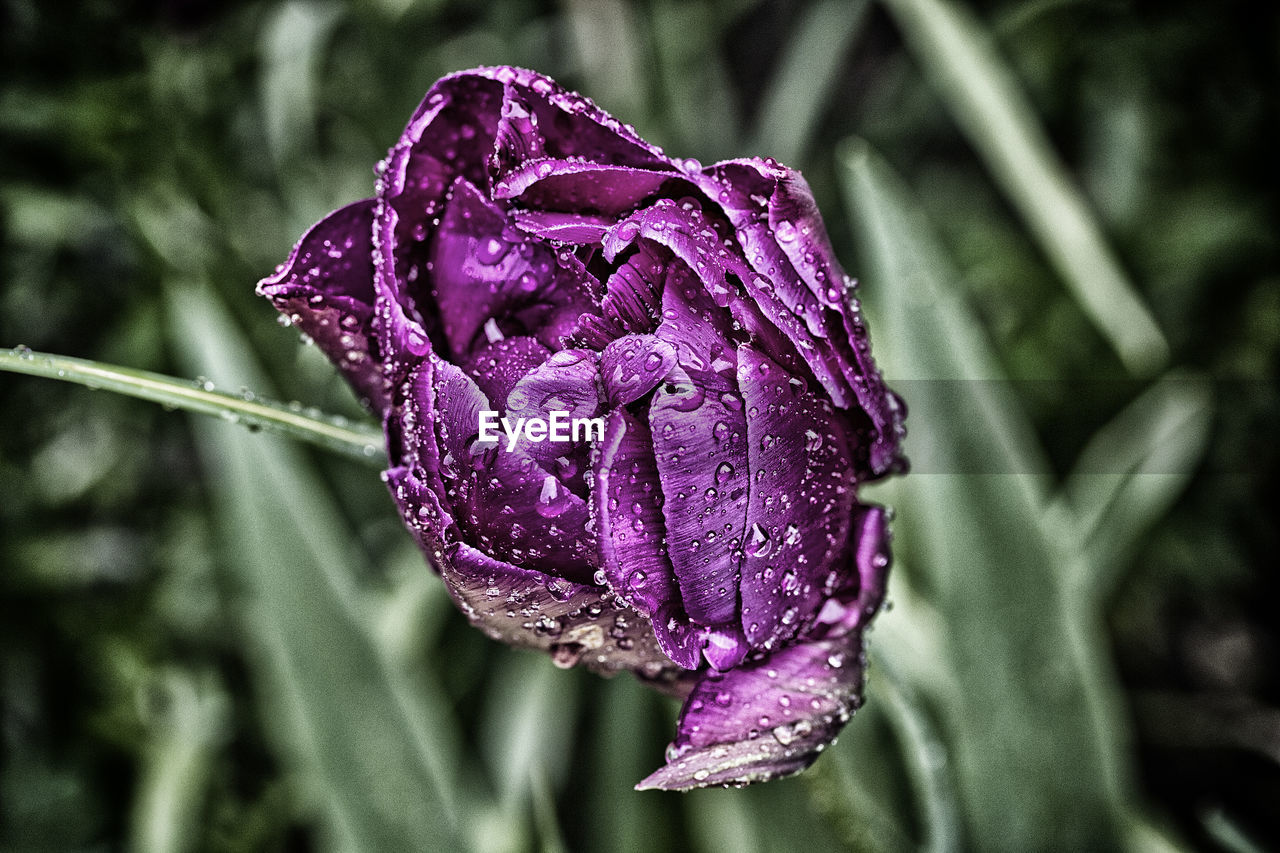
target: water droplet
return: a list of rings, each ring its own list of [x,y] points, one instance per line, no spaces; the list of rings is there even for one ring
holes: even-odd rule
[[[715,469],[715,483],[722,485],[730,480],[734,475],[735,471],[732,465],[727,462],[723,462]]]
[[[783,221],[776,227],[775,234],[779,241],[784,242],[790,242],[796,239],[797,233],[794,225],[788,221]]]
[[[553,664],[559,668],[568,669],[576,665],[583,656],[585,649],[581,644],[572,642],[553,644],[550,648]]]
[[[747,551],[753,556],[765,556],[769,551],[771,547],[771,541],[768,533],[759,523],[753,522],[750,529],[750,534]]]

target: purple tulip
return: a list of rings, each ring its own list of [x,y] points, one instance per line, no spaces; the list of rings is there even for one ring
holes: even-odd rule
[[[306,233],[286,263],[258,289],[325,351],[385,424],[390,466],[384,476],[405,520],[467,618],[497,640],[547,650],[558,665],[627,671],[685,699],[667,763],[640,786],[674,789],[753,782],[800,771],[830,742],[860,703],[865,668],[861,634],[883,601],[889,556],[886,510],[857,501],[858,485],[906,468],[899,451],[904,411],[875,368],[853,285],[835,260],[809,187],[799,174],[770,160],[733,160],[709,166],[669,157],[587,100],[530,71],[500,66],[457,73],[435,83],[379,170],[375,196],[336,211]]]

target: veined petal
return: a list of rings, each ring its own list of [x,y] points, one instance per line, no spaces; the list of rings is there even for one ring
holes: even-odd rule
[[[668,171],[655,171],[631,167],[542,157],[529,159],[506,173],[494,187],[494,198],[514,199],[531,209],[542,211],[595,211],[610,217],[633,210],[646,199],[655,196],[666,182],[676,176]]]
[[[257,291],[271,300],[277,309],[314,341],[337,366],[354,389],[379,414],[385,414],[388,403],[388,391],[377,363],[370,353],[374,296],[374,274],[371,237],[374,201],[364,199],[329,214],[302,236],[287,260],[275,274],[259,282]]]
[[[869,469],[863,476],[880,476],[903,466],[900,448],[904,407],[886,387],[871,355],[867,329],[854,291],[855,283],[847,277],[836,259],[811,190],[799,172],[759,159],[722,162],[705,170],[698,181],[703,190],[721,203],[754,270],[768,278],[779,301],[790,313],[803,318],[809,336],[836,365],[844,381],[829,389],[838,405],[847,406],[853,401],[844,399],[846,386],[871,421],[872,437],[865,452]]]
[[[747,408],[747,445],[752,476],[741,585],[742,621],[746,636],[754,648],[773,649],[809,626],[824,599],[832,593],[841,577],[839,561],[847,552],[850,517],[854,505],[856,483],[843,423],[832,406],[749,344],[739,350],[738,384]]]
[[[608,416],[604,441],[598,447],[592,467],[591,511],[597,525],[604,574],[612,591],[651,622],[654,636],[667,657],[682,667],[693,670],[700,663],[699,640],[685,614],[667,550],[666,530],[662,510],[663,495],[648,425],[623,409],[616,409]]]
[[[568,667],[581,663],[595,670],[608,673],[633,669],[657,679],[673,667],[656,644],[646,620],[626,608],[619,608],[607,599],[603,587],[574,582],[495,559],[461,542],[448,547],[442,573],[450,594],[468,619],[492,638],[509,645],[536,648],[550,653],[557,666]]]
[[[855,632],[839,638],[797,644],[725,672],[708,671],[685,700],[678,724],[679,734],[668,751],[668,763],[637,785],[637,789],[685,790],[713,785],[745,784],[790,775],[806,768],[833,739],[861,703],[864,677],[860,635]]]
[[[493,444],[479,441],[480,412],[493,409],[473,380],[457,367],[436,361],[434,390],[438,404],[436,427],[441,453],[440,467],[450,504],[466,535],[466,540],[497,559],[582,582],[589,581],[598,563],[593,537],[587,529],[588,516],[585,501],[562,484],[559,478],[546,470],[521,445],[507,451],[502,434]]]
[[[649,394],[677,364],[676,348],[669,343],[653,335],[627,335],[610,342],[601,353],[600,368],[601,376],[609,403],[613,406],[626,406]]]

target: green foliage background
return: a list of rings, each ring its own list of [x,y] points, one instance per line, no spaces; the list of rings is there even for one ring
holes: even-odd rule
[[[85,3],[72,7],[7,0],[0,7],[0,341],[247,388],[358,419],[364,416],[325,359],[281,328],[252,288],[324,212],[372,193],[372,170],[433,80],[460,67],[507,63],[536,68],[587,94],[673,154],[703,159],[770,154],[807,174],[846,269],[862,279],[878,360],[908,398],[915,475],[868,491],[898,508],[893,604],[871,633],[870,699],[838,742],[802,777],[754,788],[678,795],[630,790],[661,758],[677,709],[625,677],[607,681],[493,644],[465,624],[407,537],[373,468],[287,440],[62,383],[0,374],[0,848],[19,850],[475,849],[479,850],[1248,849],[1280,846],[1280,697],[1275,610],[1277,428],[1280,424],[1280,217],[1276,159],[1279,15],[1251,4],[1090,0],[953,4],[944,0],[577,0],[472,4],[451,0]]]

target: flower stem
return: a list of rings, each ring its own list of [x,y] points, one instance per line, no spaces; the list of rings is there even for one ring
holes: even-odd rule
[[[39,352],[21,346],[0,351],[0,370],[62,380],[95,389],[106,390],[158,403],[165,407],[216,416],[228,421],[242,424],[251,430],[268,429],[374,465],[383,463],[383,437],[376,427],[325,414],[297,403],[284,403],[259,397],[251,391],[243,390],[238,394],[217,390],[212,382],[205,379],[185,380],[154,373],[82,359]]]

